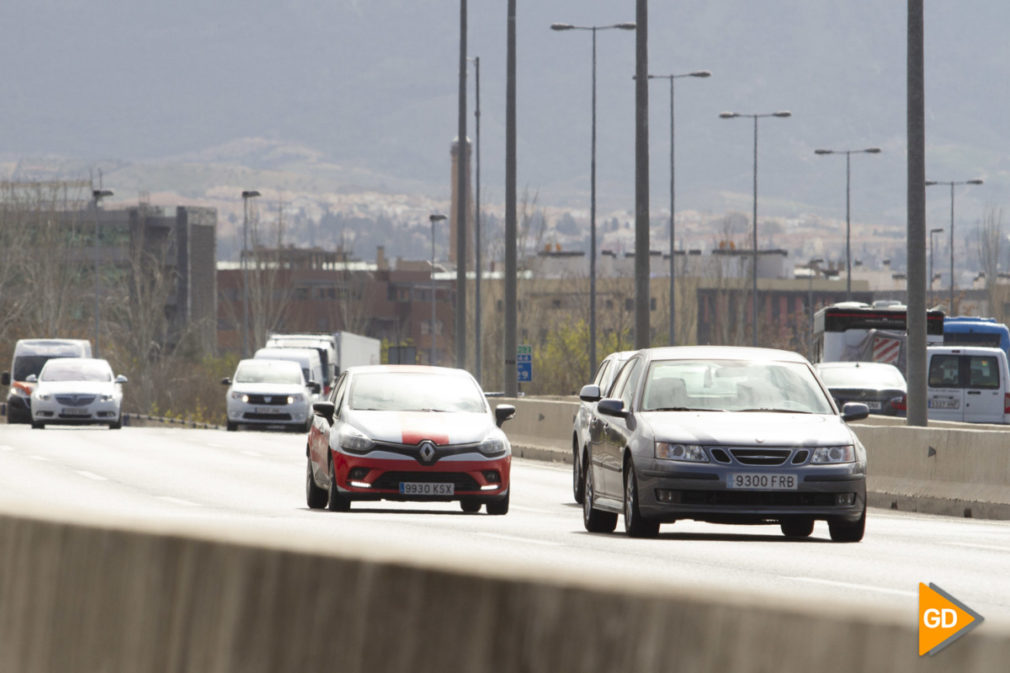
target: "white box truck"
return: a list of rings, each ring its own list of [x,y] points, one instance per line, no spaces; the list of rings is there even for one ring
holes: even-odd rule
[[[337,360],[336,375],[338,376],[348,367],[364,365],[373,365],[381,363],[381,340],[348,332],[334,332],[336,342]]]

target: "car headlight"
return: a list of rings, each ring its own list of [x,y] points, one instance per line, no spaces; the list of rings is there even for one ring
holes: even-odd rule
[[[42,401],[48,401],[52,398],[51,394],[47,393],[40,393],[36,395],[37,399],[41,400]]]
[[[296,394],[287,397],[287,403],[292,404],[296,402],[301,402],[304,400],[304,396],[301,394]]]
[[[486,456],[498,456],[506,453],[506,445],[503,437],[492,435],[484,439],[479,446],[479,449],[482,454]]]
[[[340,431],[339,436],[339,445],[343,449],[353,453],[366,453],[374,447],[374,442],[361,432],[345,424]]]
[[[666,442],[657,441],[655,444],[655,458],[660,459],[690,462],[709,462],[706,454],[702,446],[696,445]]]
[[[114,400],[114,396],[111,394],[104,394],[100,395],[100,401],[104,402],[108,402]]]
[[[244,403],[249,403],[249,395],[242,393],[233,391],[231,394],[231,398],[235,400],[240,400]]]
[[[811,460],[811,464],[828,464],[853,462],[855,460],[854,453],[854,448],[851,444],[846,446],[819,447],[814,449]]]

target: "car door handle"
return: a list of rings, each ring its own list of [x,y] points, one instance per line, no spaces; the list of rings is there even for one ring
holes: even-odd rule
[[[980,395],[981,393],[981,391],[974,390],[971,390],[967,391],[968,396],[969,395]]]

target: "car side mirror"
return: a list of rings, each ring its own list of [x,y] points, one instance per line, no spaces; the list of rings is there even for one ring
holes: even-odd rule
[[[515,405],[501,404],[495,407],[495,413],[496,425],[500,428],[506,420],[509,420],[515,417],[516,411]]]
[[[619,399],[603,399],[597,403],[597,409],[601,414],[611,416],[625,418],[628,416],[628,412],[624,407],[623,400]]]
[[[601,398],[601,391],[599,386],[594,384],[587,384],[582,387],[579,394],[579,398],[583,401],[588,402],[598,402]]]
[[[869,414],[869,408],[865,403],[855,402],[847,402],[842,409],[842,417],[845,422],[860,420],[867,418]]]
[[[35,383],[39,380],[38,379],[37,375],[33,374],[31,374],[26,377],[25,381],[29,383]]]
[[[315,402],[312,407],[315,414],[323,417],[332,425],[334,419],[335,407],[334,403],[329,401],[323,401],[319,402]]]
[[[322,388],[319,382],[313,381],[308,382],[308,387],[313,393],[318,394],[320,393]]]
[[[221,379],[220,383],[223,385],[231,385],[231,381],[230,377],[225,377]]]
[[[9,372],[3,372],[0,376],[0,385],[9,386],[11,379]]]
[[[115,378],[114,383],[119,384],[124,384],[128,382],[128,378],[124,375],[119,375]]]

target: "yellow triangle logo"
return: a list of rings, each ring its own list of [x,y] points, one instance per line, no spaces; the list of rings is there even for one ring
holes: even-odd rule
[[[919,583],[919,655],[934,655],[952,642],[977,626],[984,620],[982,616],[934,584]]]

